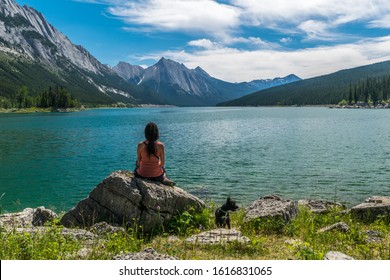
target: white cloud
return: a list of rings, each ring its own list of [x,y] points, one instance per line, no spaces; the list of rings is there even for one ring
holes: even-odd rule
[[[292,1],[286,0],[231,0],[230,3],[241,9],[241,24],[246,25],[259,26],[275,30],[287,34],[299,34],[306,33],[308,37],[305,39],[330,40],[336,40],[340,38],[342,34],[337,34],[336,28],[344,24],[359,21],[373,21],[373,25],[381,23],[384,16],[388,19],[387,15],[390,11],[390,6],[386,0],[309,0],[296,0]],[[389,20],[385,20],[387,25]]]
[[[340,70],[378,62],[390,59],[390,36],[375,39],[362,41],[357,44],[345,44],[336,46],[311,48],[292,51],[276,50],[258,50],[252,51],[229,48],[221,48],[210,50],[203,50],[192,53],[182,51],[176,52],[170,51],[157,54],[154,57],[159,57],[164,56],[183,63],[188,67],[193,68],[200,66],[207,71],[210,75],[223,80],[235,82],[264,78],[273,78],[279,76],[284,76],[293,73],[303,78],[309,78],[335,72]]]
[[[390,29],[390,15],[385,15],[385,16],[379,19],[373,20],[372,21],[368,23],[368,27],[373,28],[379,28]]]
[[[353,34],[351,26],[355,23],[368,28],[390,28],[390,6],[386,0],[234,0],[83,0],[89,2],[96,2],[108,5],[108,12],[128,24],[123,28],[133,32],[181,32],[187,34],[192,38],[199,38],[188,42],[189,51],[163,51],[150,54],[140,54],[146,59],[158,59],[163,56],[179,61],[190,67],[200,66],[215,77],[230,81],[238,81],[281,76],[294,73],[304,78],[312,77],[346,68],[382,61],[390,58],[390,36],[374,39],[363,39],[357,35],[341,33],[341,28],[347,24]],[[303,47],[296,49],[286,49],[282,47],[294,41],[293,47],[297,47],[297,43],[301,42],[314,47]],[[262,34],[263,29],[268,29],[267,34],[277,31],[269,37]],[[314,46],[319,41],[326,45],[332,42],[332,46]]]
[[[239,23],[239,10],[235,7],[219,3],[215,1],[209,0],[146,0],[142,1],[125,1],[120,5],[115,5],[109,8],[110,13],[121,18],[128,23],[151,28],[157,31],[171,31],[194,32],[207,33],[216,36],[221,36],[237,26]]]
[[[198,47],[206,49],[212,49],[217,48],[217,46],[218,44],[208,39],[198,39],[200,40],[195,40],[188,42],[188,45],[191,46]]]
[[[276,43],[269,42],[258,37],[253,37],[251,36],[246,38],[244,37],[239,37],[233,38],[235,37],[230,38],[227,42],[230,43],[227,45],[233,45],[238,43],[245,44],[249,47],[261,49],[279,49],[280,45]]]
[[[324,19],[328,19],[337,20],[336,24],[352,21],[359,19],[370,18],[379,14],[385,14],[390,8],[387,0],[309,0],[297,0],[293,1],[285,0],[231,0],[230,2],[236,6],[242,8],[244,15],[254,21],[265,24],[269,23],[286,22],[297,24],[303,21],[320,17]]]
[[[286,44],[293,42],[293,39],[290,37],[283,37],[285,38],[281,38],[280,41],[281,43]]]
[[[227,0],[223,1],[209,0],[72,0],[81,2],[94,3],[103,3],[109,6],[108,11],[113,15],[118,17],[131,26],[125,27],[128,31],[133,31],[197,32],[203,34],[207,34],[210,38],[219,40],[228,44],[231,37],[248,37],[254,34],[245,36],[237,32],[243,27],[260,27],[275,30],[283,34],[306,34],[308,40],[338,40],[342,34],[337,34],[337,27],[344,24],[359,21],[369,22],[368,27],[383,27],[388,28],[390,24],[390,6],[387,0],[294,0]]]
[[[303,22],[297,27],[307,33],[310,37],[315,37],[321,34],[326,33],[327,33],[327,29],[328,27],[324,22],[312,20],[308,20]]]

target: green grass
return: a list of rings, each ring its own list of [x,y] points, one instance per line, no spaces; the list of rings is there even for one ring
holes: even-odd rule
[[[380,260],[390,260],[390,226],[387,217],[382,217],[370,224],[361,223],[352,219],[349,214],[344,214],[338,209],[326,214],[315,214],[302,207],[297,217],[288,224],[270,220],[248,223],[244,221],[245,214],[243,210],[231,214],[232,226],[240,231],[252,241],[248,244],[232,243],[211,245],[191,244],[184,241],[190,235],[215,228],[214,221],[214,214],[215,207],[211,206],[198,213],[190,209],[178,216],[167,226],[152,236],[145,236],[133,229],[126,232],[110,234],[90,240],[82,240],[65,236],[61,233],[62,229],[57,220],[47,225],[44,233],[20,233],[15,230],[7,231],[0,229],[0,259],[47,259],[51,260],[80,259],[111,259],[115,255],[131,252],[138,252],[145,248],[152,247],[159,253],[172,255],[179,259],[203,260],[224,259],[272,259],[277,260],[296,259],[300,260],[313,259],[322,259],[328,251],[340,251],[357,259]],[[349,225],[349,230],[345,232],[337,230],[323,233],[317,232],[320,229],[338,222],[343,222]],[[379,231],[381,239],[373,243],[367,241],[366,230]]]

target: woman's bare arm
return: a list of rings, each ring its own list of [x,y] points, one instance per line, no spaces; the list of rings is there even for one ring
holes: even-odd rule
[[[159,148],[161,149],[160,152],[160,166],[163,167],[164,167],[165,163],[165,148],[163,143],[160,143]]]
[[[139,143],[137,147],[137,154],[136,167],[138,168],[140,165],[140,163],[142,159],[140,150],[141,148],[141,143]]]

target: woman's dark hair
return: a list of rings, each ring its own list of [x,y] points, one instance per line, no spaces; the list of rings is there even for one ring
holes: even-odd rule
[[[153,122],[150,122],[146,125],[145,130],[145,139],[149,141],[147,145],[147,150],[148,156],[153,155],[157,156],[156,155],[156,151],[155,140],[156,142],[159,138],[159,133],[157,125]]]

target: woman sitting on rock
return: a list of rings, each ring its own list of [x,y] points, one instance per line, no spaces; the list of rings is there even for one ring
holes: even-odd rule
[[[159,138],[159,133],[158,128],[156,124],[151,122],[146,125],[145,130],[145,136],[146,140],[138,144],[137,151],[137,155],[136,168],[134,173],[138,177],[154,181],[160,182],[166,185],[172,186],[176,184],[167,177],[164,166],[165,162],[165,152],[164,143],[157,141]]]

